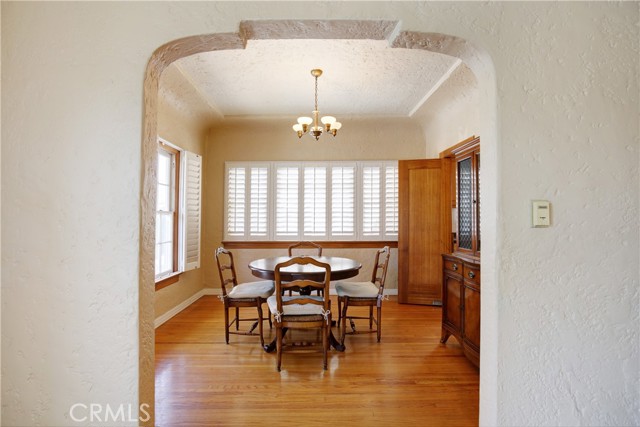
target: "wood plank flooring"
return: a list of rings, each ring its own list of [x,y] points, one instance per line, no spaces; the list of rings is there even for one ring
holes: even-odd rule
[[[315,348],[305,352],[284,352],[280,374],[276,369],[275,353],[267,354],[260,347],[258,337],[231,335],[229,346],[224,343],[223,306],[216,296],[205,296],[156,330],[156,425],[166,427],[179,426],[414,426],[475,426],[478,422],[479,373],[477,369],[463,356],[461,348],[453,337],[446,345],[439,344],[441,313],[440,307],[400,305],[393,299],[383,302],[382,341],[377,344],[375,334],[347,335],[345,352],[330,351],[328,371],[322,370],[322,353]],[[274,335],[265,321],[265,341],[269,342]],[[358,323],[358,329],[367,328],[366,324]]]

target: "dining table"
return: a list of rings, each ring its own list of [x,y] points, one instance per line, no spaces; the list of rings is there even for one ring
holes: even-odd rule
[[[360,262],[349,258],[330,256],[310,256],[318,261],[331,265],[331,270],[330,281],[341,280],[357,276],[362,266]],[[319,281],[324,280],[325,271],[314,265],[308,264],[304,265],[293,265],[280,270],[280,276],[282,281],[306,280]],[[275,267],[280,263],[287,261],[293,257],[288,256],[278,256],[253,260],[249,264],[249,268],[253,275],[260,278],[270,280],[275,280]],[[329,339],[332,347],[338,351],[345,351],[345,346],[337,340],[331,331]],[[271,343],[265,345],[264,348],[267,353],[273,352],[277,346],[275,338]],[[308,295],[310,290],[302,288],[299,293]]]

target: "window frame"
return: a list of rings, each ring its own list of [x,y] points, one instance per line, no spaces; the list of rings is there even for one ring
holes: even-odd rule
[[[172,163],[171,182],[171,193],[173,210],[172,215],[173,224],[172,237],[172,261],[171,271],[165,271],[159,274],[154,271],[156,291],[178,281],[181,274],[194,269],[200,268],[201,259],[202,209],[202,156],[181,148],[162,138],[158,137],[157,152],[163,151],[171,155]],[[158,210],[156,205],[156,239],[158,236]],[[158,255],[158,241],[155,245],[156,259]],[[155,185],[159,185],[157,176]]]
[[[181,150],[168,142],[159,138],[157,150],[169,153],[172,165],[171,175],[171,199],[169,203],[172,208],[173,229],[172,234],[172,269],[168,272],[157,273],[154,266],[155,279],[156,283],[160,282],[175,275],[180,273],[180,264],[179,260],[180,248],[180,223],[181,205],[180,201],[181,193]],[[156,205],[156,219],[159,212]],[[158,242],[155,243],[157,258],[157,250]]]

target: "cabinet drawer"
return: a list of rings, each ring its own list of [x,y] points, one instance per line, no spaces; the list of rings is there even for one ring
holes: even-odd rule
[[[464,264],[463,273],[464,281],[474,284],[479,287],[480,285],[480,270],[479,266],[475,266],[466,264]]]
[[[445,258],[443,260],[444,265],[444,269],[459,274],[461,274],[463,269],[462,266],[462,262]]]

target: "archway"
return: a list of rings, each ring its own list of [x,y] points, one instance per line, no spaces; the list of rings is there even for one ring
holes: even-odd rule
[[[482,117],[479,133],[482,137],[482,158],[483,208],[482,217],[483,243],[482,266],[483,276],[482,321],[482,345],[480,387],[480,418],[490,422],[496,416],[497,328],[497,280],[496,276],[497,206],[497,131],[495,73],[489,55],[467,41],[458,37],[434,33],[401,31],[398,21],[344,21],[269,20],[265,21],[241,21],[238,33],[222,33],[182,38],[163,45],[154,52],[147,66],[144,83],[144,106],[142,152],[142,177],[141,200],[139,294],[139,401],[151,404],[150,414],[154,412],[154,255],[156,187],[156,146],[159,79],[165,68],[178,59],[194,54],[216,50],[243,49],[250,39],[364,39],[387,40],[392,48],[423,49],[459,58],[470,68],[479,82]],[[152,417],[146,425],[153,425],[154,421]]]

